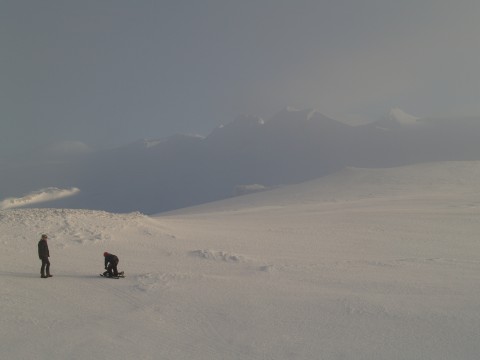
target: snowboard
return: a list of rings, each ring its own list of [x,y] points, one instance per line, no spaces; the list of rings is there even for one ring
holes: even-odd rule
[[[122,271],[118,273],[118,276],[109,276],[107,272],[105,272],[101,274],[98,274],[102,277],[114,279],[125,278],[125,275],[123,271]]]

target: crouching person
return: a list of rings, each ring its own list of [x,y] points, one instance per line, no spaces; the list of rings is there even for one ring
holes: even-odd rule
[[[109,253],[108,252],[104,252],[105,264],[105,269],[108,277],[109,276],[118,276],[118,271],[117,266],[119,262],[119,260],[117,256]]]

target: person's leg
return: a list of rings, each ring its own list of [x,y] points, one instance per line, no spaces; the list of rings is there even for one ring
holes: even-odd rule
[[[44,258],[41,258],[42,265],[41,266],[41,277],[44,278],[45,276],[45,270],[46,264],[44,260]]]
[[[112,272],[113,266],[111,263],[109,263],[107,269],[108,275],[113,276],[113,270]]]
[[[48,277],[52,277],[52,275],[50,273],[50,262],[48,258],[46,258],[46,269],[45,267],[46,272],[46,276]]]
[[[118,268],[117,270],[118,260],[117,262],[113,264],[113,274],[116,276],[118,276]]]
[[[49,261],[47,257],[42,257],[44,258],[41,258],[42,263],[41,270],[41,277],[44,278],[48,277],[49,269]],[[47,275],[45,275],[45,271],[47,268]]]

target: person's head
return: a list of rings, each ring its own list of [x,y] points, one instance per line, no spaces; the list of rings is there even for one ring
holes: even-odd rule
[[[110,254],[108,252],[104,252],[103,256],[105,257]]]
[[[48,238],[49,237],[45,234],[42,234],[41,239],[43,240],[47,240]]]

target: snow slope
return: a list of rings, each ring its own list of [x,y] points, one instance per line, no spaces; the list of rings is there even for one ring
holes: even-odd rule
[[[0,211],[0,241],[3,250],[0,256],[0,320],[0,359],[392,359],[477,359],[480,352],[478,337],[480,326],[480,244],[478,240],[480,207],[479,162],[449,162],[385,169],[350,169],[310,182],[150,217],[139,213],[115,214],[98,211],[58,209],[13,209]],[[36,244],[42,232],[49,234],[53,279],[40,279]],[[127,278],[116,280],[100,278],[105,250],[120,256],[119,268],[126,271]]]

